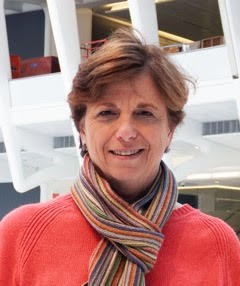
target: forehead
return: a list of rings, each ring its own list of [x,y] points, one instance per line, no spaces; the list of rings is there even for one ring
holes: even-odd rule
[[[97,101],[98,103],[109,102],[124,101],[139,102],[155,104],[164,104],[163,99],[159,91],[156,87],[151,77],[148,73],[142,73],[138,75],[129,79],[120,80],[109,84],[104,87]]]

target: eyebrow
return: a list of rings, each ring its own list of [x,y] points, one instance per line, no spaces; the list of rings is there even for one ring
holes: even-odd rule
[[[158,110],[157,106],[151,103],[139,103],[137,106],[137,108],[150,108],[156,110]],[[98,104],[101,106],[114,107],[116,107],[116,104],[112,102],[102,102]]]
[[[99,105],[104,106],[114,107],[117,105],[111,102],[99,102]]]
[[[137,105],[137,108],[149,108],[149,107],[153,109],[157,110],[157,106],[156,106],[151,103],[141,103]]]

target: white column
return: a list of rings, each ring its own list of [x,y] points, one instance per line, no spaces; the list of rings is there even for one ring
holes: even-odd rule
[[[156,8],[154,0],[128,0],[129,10],[133,27],[139,31],[141,33],[148,44],[152,44],[159,45],[158,30],[158,25],[157,21]]]
[[[75,1],[73,0],[47,0],[47,2],[52,28],[54,38],[62,73],[66,92],[66,96],[70,90],[72,85],[72,80],[78,68],[80,61],[80,47],[78,34],[76,14]]]
[[[240,19],[239,15],[240,9],[240,0],[218,0],[219,7],[221,18],[222,25],[224,33],[225,42],[228,50],[228,55],[232,73],[233,78],[239,78],[240,70]]]
[[[49,200],[50,198],[49,192],[48,183],[42,183],[40,186],[40,202],[45,202]]]
[[[65,88],[66,96],[70,92],[73,78],[78,70],[78,67],[81,61],[80,48],[80,40],[78,34],[78,28],[76,12],[75,1],[73,0],[47,0],[48,9],[51,22],[53,35],[55,40],[55,44],[59,60]],[[72,128],[75,142],[76,146],[79,146],[79,135],[72,121]],[[78,150],[76,149],[79,162],[81,162],[81,158]]]
[[[81,44],[84,43],[90,42],[92,39],[92,10],[87,8],[80,8],[82,9],[77,9],[77,17],[78,27],[79,37],[81,40]],[[87,51],[81,50],[81,58],[83,62],[86,58]]]
[[[10,169],[13,180],[18,180],[15,175],[18,174],[21,176],[20,172],[18,172],[18,168],[20,163],[20,152],[19,154],[20,147],[16,138],[16,131],[12,123],[11,110],[11,102],[10,97],[9,82],[8,82],[11,78],[11,72],[9,54],[8,40],[6,26],[4,10],[4,0],[1,0],[0,5],[0,40],[1,44],[0,61],[0,119],[3,137],[6,149],[7,156]]]
[[[53,152],[52,160],[53,164],[31,175],[25,176],[24,169],[21,158],[21,146],[19,138],[19,130],[17,130],[13,123],[11,110],[11,106],[9,82],[11,75],[7,34],[4,11],[4,1],[0,0],[0,43],[1,41],[0,66],[0,119],[3,137],[6,148],[7,155],[13,183],[16,190],[20,192],[25,192],[43,183],[58,177],[64,177],[66,172],[61,164],[67,165],[67,170],[77,169],[70,158],[64,158],[64,162],[58,155],[54,156]]]
[[[45,19],[44,32],[44,56],[51,56],[51,46],[52,38],[51,25],[48,11],[47,7],[45,3],[44,4],[43,2],[42,7],[44,14]]]
[[[0,88],[3,83],[3,81],[6,83],[8,83],[8,79],[11,79],[11,71],[9,55],[8,39],[7,34],[5,18],[4,7],[4,0],[0,0],[0,40],[1,44],[0,61],[0,77],[1,83]]]

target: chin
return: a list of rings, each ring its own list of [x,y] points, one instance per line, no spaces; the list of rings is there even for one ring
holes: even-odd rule
[[[108,179],[113,180],[121,182],[125,182],[130,180],[134,180],[136,175],[136,172],[132,172],[125,169],[125,170],[115,172],[115,173],[112,172],[107,175],[106,174],[106,178],[110,178]],[[135,173],[135,177],[134,175]]]

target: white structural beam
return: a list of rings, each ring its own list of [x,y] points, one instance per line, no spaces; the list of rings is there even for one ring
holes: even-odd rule
[[[51,25],[48,11],[46,3],[44,3],[43,2],[42,7],[44,13],[45,19],[44,36],[44,56],[51,56],[51,48],[52,36]]]
[[[217,154],[217,157],[211,153],[207,154],[202,153],[197,156],[181,164],[177,167],[173,169],[174,173],[175,176],[178,182],[180,182],[187,179],[188,176],[191,175],[204,172],[210,172],[211,170],[212,169],[221,166],[218,164],[224,164],[226,167],[224,160],[220,158],[219,154]]]
[[[10,62],[9,57],[8,39],[7,34],[5,18],[4,9],[4,1],[2,0],[0,3],[0,30],[1,40],[0,67],[0,119],[2,131],[3,138],[5,145],[12,177],[13,179],[13,183],[21,181],[19,177],[23,178],[21,172],[18,168],[21,162],[20,155],[20,147],[16,138],[16,131],[12,123],[11,111],[10,94],[9,85],[8,83],[11,78]]]
[[[197,143],[199,147],[199,152],[194,156],[190,159],[184,162],[178,166],[174,169],[174,173],[177,179],[177,181],[181,181],[186,179],[190,175],[203,172],[209,172],[214,169],[222,167],[226,168],[235,166],[239,166],[240,156],[239,151],[224,145],[214,143],[207,140],[203,138],[198,140],[195,138],[192,143],[195,144]],[[227,154],[227,159],[225,155],[220,156],[219,154]],[[191,142],[190,137],[188,142]]]
[[[239,16],[240,6],[240,1],[238,0],[218,0],[219,7],[224,35],[225,41],[228,49],[229,61],[231,66],[232,74],[233,78],[239,78],[240,70],[240,35],[239,37],[240,29],[240,20]]]
[[[59,60],[65,88],[66,96],[70,92],[73,78],[78,70],[78,67],[81,62],[80,46],[80,42],[78,30],[75,1],[73,0],[47,0],[48,9],[56,48]],[[79,136],[72,122],[72,128],[76,147],[79,146]],[[79,163],[81,162],[80,154],[77,152]]]
[[[63,164],[67,163],[72,166],[72,160],[64,157],[66,156],[51,153],[52,157],[53,165],[27,176],[24,172],[24,168],[21,156],[22,143],[19,137],[21,133],[16,127],[13,122],[10,95],[9,81],[11,78],[11,71],[10,66],[8,42],[5,18],[4,9],[4,1],[0,0],[0,33],[1,39],[0,68],[0,119],[3,138],[5,144],[8,161],[13,183],[16,190],[20,192],[25,192],[37,186],[42,183],[63,175]],[[49,151],[49,141],[44,140]],[[37,139],[32,136],[32,143],[34,144]],[[44,149],[43,145],[40,150]],[[61,160],[63,156],[65,160]],[[43,140],[41,140],[42,144]]]
[[[158,31],[158,27],[155,2],[154,0],[128,0],[130,15],[132,23],[132,26],[141,33],[145,40],[148,44],[152,44],[159,45]]]
[[[28,151],[29,152],[33,152],[42,156],[52,158],[56,157],[56,153],[54,152],[53,145],[53,139],[49,136],[41,134],[40,134],[36,132],[25,130],[22,128],[18,128],[18,131],[21,144],[21,148]]]
[[[227,167],[238,166],[240,159],[240,155],[239,151],[224,145],[213,142],[207,139],[202,136],[201,127],[201,123],[196,121],[189,118],[186,118],[185,124],[180,127],[182,128],[177,129],[173,144],[175,148],[178,146],[178,142],[185,142],[187,146],[187,144],[191,144],[192,146],[197,148],[196,152],[192,152],[191,158],[185,161],[179,163],[177,166],[173,167],[173,170],[177,180],[178,181],[186,180],[187,176],[198,173],[205,172],[209,172],[215,168],[223,167]],[[227,158],[225,155],[220,156],[219,154],[227,154]],[[186,150],[186,154],[189,154],[189,150]],[[171,151],[169,154],[171,160]]]
[[[0,59],[1,63],[0,68],[0,81],[1,85],[0,86],[4,85],[8,85],[8,81],[11,77],[11,71],[9,55],[8,39],[7,34],[5,17],[4,6],[4,0],[0,0],[0,28],[1,44],[1,48]],[[2,92],[0,95],[2,99],[3,97]]]
[[[61,72],[63,76],[66,94],[71,90],[72,80],[76,73],[81,60],[80,53],[80,43],[78,33],[75,2],[74,0],[47,0],[48,9],[54,38],[57,52],[61,68]]]

